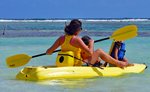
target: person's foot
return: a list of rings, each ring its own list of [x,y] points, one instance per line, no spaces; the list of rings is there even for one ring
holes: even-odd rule
[[[122,68],[122,69],[128,65],[128,63],[127,62],[123,62],[119,61],[118,63],[118,67]]]
[[[128,62],[127,66],[134,66],[134,64],[129,64]]]

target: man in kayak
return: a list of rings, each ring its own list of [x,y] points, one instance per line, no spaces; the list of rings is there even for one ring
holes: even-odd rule
[[[58,48],[60,46],[61,46],[61,50],[64,51],[71,51],[73,52],[75,57],[79,59],[81,59],[81,50],[85,52],[88,56],[89,58],[90,56],[89,64],[93,65],[94,64],[96,63],[97,59],[98,58],[100,57],[104,61],[117,66],[120,67],[125,67],[126,65],[126,63],[124,62],[118,62],[120,61],[113,58],[102,50],[100,49],[99,49],[95,51],[93,51],[94,40],[91,39],[89,42],[89,46],[87,47],[79,36],[78,36],[82,29],[82,25],[81,21],[77,20],[79,19],[75,19],[71,21],[69,25],[66,25],[65,30],[64,28],[65,34],[65,35],[60,36],[55,42],[46,52],[48,54],[52,54],[52,52]],[[75,59],[75,64],[73,65],[77,66],[81,66],[82,64],[81,60],[79,60]]]
[[[125,58],[125,54],[126,50],[125,47],[125,43],[122,41],[115,41],[113,44],[112,51],[110,52],[110,56],[118,60],[128,63],[128,66],[133,66],[133,64],[129,64],[128,61],[128,60],[129,59]]]
[[[128,62],[127,58],[123,57],[125,56],[126,49],[125,51],[125,43],[122,41],[117,41],[113,43],[115,44],[114,45],[110,54],[112,57],[118,60],[125,61],[123,62]]]

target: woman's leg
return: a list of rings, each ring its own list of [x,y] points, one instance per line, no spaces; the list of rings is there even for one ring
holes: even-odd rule
[[[94,64],[99,56],[103,61],[104,61],[117,66],[119,67],[123,67],[127,65],[126,62],[121,62],[113,58],[108,54],[103,51],[104,50],[98,49],[95,51],[94,52],[90,61],[91,64]]]

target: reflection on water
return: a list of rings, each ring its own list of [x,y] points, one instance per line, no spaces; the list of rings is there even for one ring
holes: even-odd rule
[[[97,78],[93,78],[91,79],[66,79],[54,80],[50,80],[35,82],[38,84],[46,85],[57,86],[62,86],[68,88],[85,88],[91,85],[89,84],[93,82],[94,82],[98,79]]]

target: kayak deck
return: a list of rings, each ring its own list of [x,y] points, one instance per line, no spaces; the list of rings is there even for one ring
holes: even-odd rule
[[[21,70],[16,76],[17,79],[24,80],[33,80],[38,81],[38,80],[55,79],[60,79],[69,78],[73,79],[78,78],[89,78],[102,76],[105,77],[113,77],[122,75],[128,73],[139,73],[145,70],[146,69],[146,65],[144,64],[134,64],[134,66],[130,66],[126,67],[123,69],[122,69],[118,67],[104,67],[100,68],[96,67],[82,66],[66,67],[47,66],[28,66]]]

